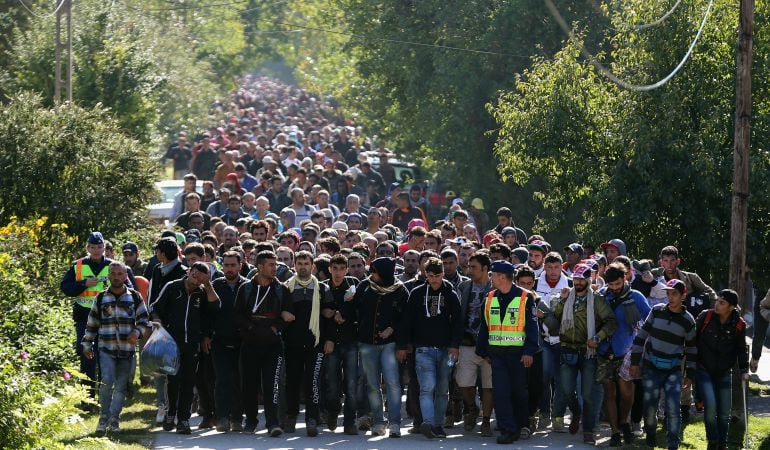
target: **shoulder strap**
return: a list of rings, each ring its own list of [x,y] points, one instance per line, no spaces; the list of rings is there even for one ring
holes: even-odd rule
[[[701,333],[706,329],[710,322],[714,311],[713,309],[708,309],[710,310],[707,310],[705,318],[700,330]]]
[[[137,309],[140,303],[143,303],[141,296],[137,290],[131,288],[127,288],[132,295],[135,310]]]
[[[739,316],[736,323],[736,331],[739,333],[743,331],[745,327],[746,323],[744,319],[743,318]]]

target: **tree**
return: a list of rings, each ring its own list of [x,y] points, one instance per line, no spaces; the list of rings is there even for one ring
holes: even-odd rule
[[[0,188],[4,193],[0,200],[0,223],[8,223],[13,216],[23,219],[46,216],[53,222],[67,224],[74,236],[85,236],[90,230],[100,230],[108,236],[146,222],[146,206],[154,200],[157,194],[153,184],[157,167],[156,162],[137,141],[125,135],[117,123],[104,108],[86,109],[70,104],[47,108],[39,95],[21,92],[0,108],[0,170],[4,175],[0,180]]]
[[[576,200],[583,212],[575,231],[586,241],[601,242],[614,237],[624,238],[633,256],[654,258],[665,244],[674,244],[683,252],[686,267],[704,274],[714,284],[726,280],[729,243],[730,189],[731,180],[735,37],[733,31],[738,12],[719,0],[693,56],[675,78],[660,89],[649,92],[622,91],[600,75],[590,63],[577,58],[582,42],[573,41],[552,61],[540,59],[492,109],[501,128],[496,150],[503,161],[502,170],[519,183],[524,175],[540,177],[547,183],[536,197],[557,216],[565,214]],[[627,31],[629,25],[657,17],[648,2],[607,2],[617,34],[608,39],[612,48],[605,59],[613,72],[633,82],[647,83],[663,76],[675,66],[692,39],[705,9],[705,2],[681,6],[663,26],[643,31]],[[763,195],[753,195],[750,202],[749,245],[749,264],[758,268],[768,263],[766,252],[750,251],[768,246],[768,199]],[[768,187],[767,119],[757,114],[753,142],[758,144],[752,155],[751,192],[765,192]],[[755,90],[757,111],[767,111],[769,94],[767,81],[759,81]],[[757,61],[766,60],[770,46],[760,40],[755,47]],[[754,75],[758,81],[765,78],[762,63]],[[755,280],[767,281],[767,274],[754,273]],[[767,6],[758,6],[758,16],[769,11]]]

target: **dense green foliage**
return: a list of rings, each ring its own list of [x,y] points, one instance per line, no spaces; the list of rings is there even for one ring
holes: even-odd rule
[[[126,136],[104,109],[96,108],[89,110],[73,105],[64,105],[51,108],[43,107],[40,97],[29,94],[20,94],[0,107],[0,169],[5,175],[0,180],[0,189],[4,194],[0,198],[0,223],[7,223],[12,215],[23,219],[45,216],[58,223],[67,223],[73,235],[83,237],[91,230],[97,229],[108,235],[131,228],[144,221],[145,206],[151,203],[157,193],[153,188],[157,163],[138,142]]]
[[[502,172],[519,184],[534,176],[546,181],[537,196],[554,218],[577,207],[582,214],[577,231],[587,241],[600,242],[616,236],[625,239],[631,255],[653,257],[665,244],[676,244],[683,252],[686,266],[708,275],[712,282],[726,281],[729,249],[735,57],[737,10],[730,1],[718,1],[693,57],[673,80],[658,90],[639,94],[621,89],[600,75],[592,65],[578,57],[581,42],[572,42],[552,59],[539,59],[519,78],[514,91],[503,95],[491,109],[501,126],[496,151],[502,161]],[[641,32],[623,30],[630,24],[652,19],[659,15],[647,2],[610,2],[608,9],[618,33],[612,37],[611,70],[636,83],[649,83],[663,76],[676,65],[696,31],[706,5],[706,0],[682,5],[663,26]],[[770,47],[761,37],[755,44],[754,109],[751,191],[758,194],[768,191],[770,161],[766,147],[768,140],[768,90],[766,64]],[[770,203],[765,195],[753,194],[750,200],[749,266],[766,267],[767,255]],[[757,19],[757,36],[762,36],[768,25]],[[758,18],[770,12],[766,5],[758,4]],[[767,281],[767,274],[754,272],[754,280]]]
[[[58,282],[69,261],[73,244],[67,233],[66,226],[50,223],[44,218],[20,222],[14,218],[0,229],[0,341],[0,448],[60,448],[54,436],[78,418],[76,406],[88,396],[79,385],[74,370],[73,329],[69,321],[65,320],[72,313],[69,303],[59,299]]]

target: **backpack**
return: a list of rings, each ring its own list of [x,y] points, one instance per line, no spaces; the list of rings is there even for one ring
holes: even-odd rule
[[[139,307],[139,305],[144,303],[140,293],[134,289],[127,287],[128,292],[130,292],[132,296],[133,300],[134,308],[134,323],[136,320],[136,312]],[[106,290],[101,292],[97,295],[96,302],[97,310],[101,312],[101,304],[104,294]]]
[[[708,326],[714,314],[714,309],[708,309],[703,323],[700,329],[701,334]],[[742,332],[745,327],[745,322],[743,318],[739,317],[736,324],[736,333]]]

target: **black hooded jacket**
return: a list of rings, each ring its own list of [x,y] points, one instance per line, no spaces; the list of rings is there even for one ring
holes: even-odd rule
[[[408,292],[400,282],[395,286],[395,270],[396,260],[392,258],[378,258],[372,262],[371,269],[377,273],[382,279],[381,286],[391,292],[381,294],[373,284],[370,277],[364,280],[357,287],[355,296],[345,304],[341,311],[343,318],[347,321],[353,321],[358,323],[358,342],[369,344],[384,345],[395,341],[395,334],[399,328],[408,298]],[[379,333],[389,327],[395,331],[386,339],[380,338]]]
[[[463,321],[460,301],[451,283],[444,280],[438,291],[434,291],[427,282],[412,290],[409,296],[406,312],[401,322],[401,328],[397,334],[398,347],[405,350],[409,344],[419,347],[440,347],[459,348],[463,335]]]

